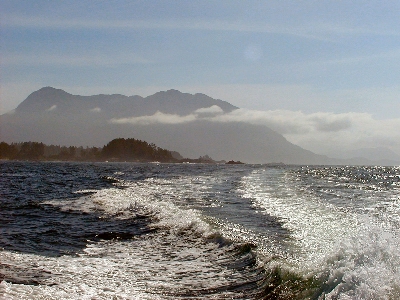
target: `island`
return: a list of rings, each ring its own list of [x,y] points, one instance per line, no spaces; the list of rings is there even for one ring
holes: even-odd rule
[[[218,164],[238,164],[243,162],[236,162],[216,161],[207,155],[201,156],[196,159],[182,157],[178,152],[165,149],[159,147],[154,144],[132,138],[115,138],[102,147],[82,147],[71,146],[49,145],[39,142],[28,142],[12,143],[0,142],[0,159],[5,160],[44,161],[82,161],[123,162],[148,162],[171,163],[195,163]]]
[[[228,164],[244,164],[244,163],[240,161],[235,161],[231,160],[225,163]]]

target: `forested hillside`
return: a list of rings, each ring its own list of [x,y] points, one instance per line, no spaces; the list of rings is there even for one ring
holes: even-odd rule
[[[94,147],[84,147],[48,145],[37,142],[28,142],[7,144],[6,142],[0,142],[0,159],[33,160],[54,160],[77,161],[149,161],[172,162],[177,161],[172,152],[168,150],[158,147],[154,144],[150,144],[144,141],[138,140],[131,138],[126,139],[122,138],[118,138],[111,141],[102,148]]]

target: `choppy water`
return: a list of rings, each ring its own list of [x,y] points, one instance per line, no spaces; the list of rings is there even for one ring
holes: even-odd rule
[[[400,299],[400,167],[271,167],[260,165],[143,164],[115,163],[54,163],[0,162],[0,299]]]

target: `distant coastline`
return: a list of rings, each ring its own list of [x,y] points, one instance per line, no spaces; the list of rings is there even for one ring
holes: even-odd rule
[[[169,163],[196,163],[219,164],[243,164],[245,163],[232,161],[226,162],[225,160],[217,161],[206,155],[196,159],[190,158],[183,158],[178,152],[165,149],[159,147],[154,144],[150,144],[144,141],[131,138],[127,139],[122,138],[118,138],[111,141],[102,147],[85,147],[49,145],[39,142],[28,142],[12,143],[0,142],[0,160],[31,161],[65,161],[88,162],[146,162]]]

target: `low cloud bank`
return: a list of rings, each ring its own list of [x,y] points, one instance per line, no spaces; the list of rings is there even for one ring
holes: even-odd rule
[[[265,125],[273,129],[282,134],[300,134],[317,131],[326,132],[334,132],[346,130],[352,127],[352,120],[359,115],[365,116],[362,114],[352,113],[344,114],[316,113],[307,115],[301,112],[296,112],[283,110],[269,111],[262,111],[242,109],[238,109],[224,114],[222,109],[219,106],[215,105],[210,107],[198,109],[192,113],[184,116],[173,114],[168,114],[158,111],[152,115],[126,118],[110,119],[110,123],[123,124],[148,125],[155,124],[179,124],[201,120],[224,123],[233,122],[241,122],[260,125]]]
[[[195,110],[194,114],[220,114],[224,113],[223,109],[216,105],[213,105],[213,106],[205,108],[202,108]]]
[[[300,111],[296,112],[284,110],[266,111],[249,110],[243,109],[239,109],[230,113],[209,118],[210,121],[219,122],[243,122],[252,124],[265,125],[282,134],[302,134],[315,131],[330,132],[334,132],[344,130],[350,128],[352,125],[351,116],[347,114],[340,115],[327,113],[323,113],[305,114]]]
[[[176,114],[166,114],[158,111],[154,114],[149,116],[144,116],[125,118],[120,118],[118,119],[114,118],[110,120],[110,123],[119,124],[145,125],[160,124],[179,124],[191,122],[196,120],[196,114],[190,114],[185,116],[181,116]]]
[[[145,125],[158,124],[182,124],[201,120],[218,123],[240,122],[259,125],[264,125],[282,134],[291,142],[317,153],[332,155],[336,152],[365,147],[376,147],[381,146],[390,148],[397,152],[400,152],[400,119],[377,120],[367,113],[344,113],[338,114],[326,112],[322,112],[307,114],[300,111],[277,110],[265,111],[242,109],[238,109],[225,114],[219,106],[214,106],[199,109],[190,114],[182,116],[173,114],[166,114],[159,111],[152,115],[117,119],[111,119],[110,123],[123,124]]]
[[[218,105],[214,105],[210,107],[197,109],[193,113],[183,116],[175,114],[169,114],[158,111],[152,115],[135,117],[125,118],[114,118],[108,121],[111,123],[118,124],[146,125],[159,124],[181,124],[191,122],[198,120],[203,119],[211,120],[210,116],[222,115],[223,111]]]

